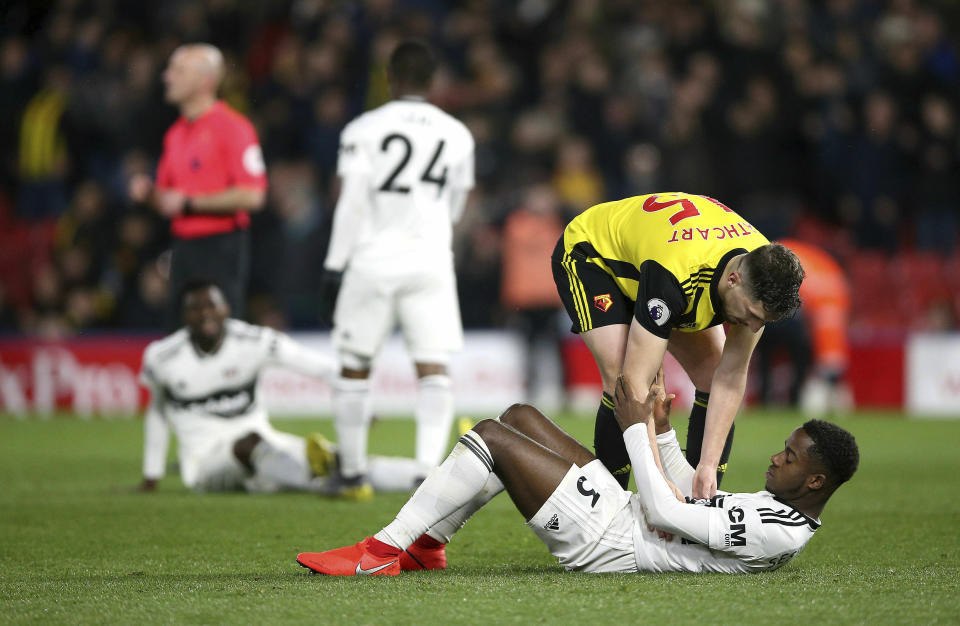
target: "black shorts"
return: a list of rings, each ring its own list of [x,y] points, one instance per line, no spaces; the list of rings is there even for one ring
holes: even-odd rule
[[[193,279],[211,280],[219,286],[231,308],[231,317],[243,319],[250,260],[250,235],[248,230],[244,229],[192,239],[175,238],[173,242],[168,297],[167,326],[170,331],[182,326],[179,293],[185,283]]]
[[[564,306],[573,324],[571,330],[575,333],[582,333],[594,328],[616,324],[630,324],[633,318],[635,302],[622,293],[612,277],[597,265],[586,261],[586,257],[577,251],[565,255],[563,235],[561,237],[550,259],[555,283]]]

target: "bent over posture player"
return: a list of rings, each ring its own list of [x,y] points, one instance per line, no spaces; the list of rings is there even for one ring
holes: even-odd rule
[[[697,391],[689,422],[686,451],[687,459],[697,468],[693,496],[712,498],[726,468],[733,437],[733,421],[743,398],[749,362],[765,323],[792,313],[800,304],[798,291],[805,274],[796,256],[782,245],[773,244],[735,212],[712,198],[682,193],[663,193],[627,198],[590,207],[568,224],[552,255],[553,273],[561,299],[573,323],[572,331],[580,334],[596,360],[603,384],[603,397],[597,415],[594,446],[598,457],[626,488],[631,465],[613,414],[613,396],[616,377],[622,372],[636,382],[644,395],[668,349],[689,375]],[[730,323],[725,335],[723,322]]]
[[[429,476],[389,525],[356,545],[320,553],[301,553],[297,562],[315,572],[334,575],[398,574],[402,570],[443,568],[447,564],[443,545],[471,514],[505,488],[530,527],[566,569],[591,573],[676,571],[742,573],[777,569],[798,554],[820,526],[819,516],[833,492],[853,475],[860,459],[852,434],[828,422],[810,420],[789,435],[782,450],[772,456],[763,491],[755,493],[721,493],[709,500],[677,500],[665,475],[689,497],[695,470],[685,461],[669,421],[669,398],[663,393],[662,370],[643,401],[636,400],[628,382],[620,377],[616,392],[616,414],[635,472],[638,493],[626,492],[599,460],[540,412],[528,405],[514,405],[496,420],[484,420],[462,437],[445,461]],[[665,541],[648,524],[681,537],[680,541]]]
[[[181,297],[184,328],[146,347],[140,379],[151,391],[151,401],[145,417],[145,427],[142,490],[152,491],[164,474],[171,429],[178,438],[180,474],[186,487],[202,492],[239,489],[262,492],[283,489],[322,491],[326,480],[337,472],[336,449],[320,435],[312,435],[307,439],[272,429],[256,388],[261,371],[269,365],[279,365],[310,376],[329,380],[334,375],[332,359],[304,347],[278,331],[228,318],[229,307],[221,290],[215,284],[198,279],[185,284]],[[374,457],[371,461],[371,480],[375,488],[385,490],[408,489],[412,479],[426,470],[412,459]]]
[[[342,482],[336,487],[339,496],[354,497],[363,491],[368,471],[366,452],[370,419],[369,378],[372,359],[398,323],[418,376],[415,459],[432,468],[445,454],[454,414],[453,395],[447,367],[450,355],[460,349],[463,341],[451,246],[453,222],[459,219],[474,181],[474,140],[465,125],[426,101],[436,63],[432,54],[422,43],[410,41],[399,44],[390,57],[387,75],[394,100],[351,121],[342,132],[337,169],[342,181],[323,278],[320,318],[333,319],[333,341],[339,352],[342,369],[334,388],[334,414],[340,449]]]

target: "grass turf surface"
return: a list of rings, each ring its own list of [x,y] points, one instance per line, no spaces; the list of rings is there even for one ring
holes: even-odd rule
[[[832,623],[956,623],[960,618],[960,537],[960,504],[956,482],[960,421],[916,421],[866,415],[839,420],[857,436],[862,456],[860,471],[828,504],[821,528],[798,558],[777,572],[755,575],[588,575],[563,572],[502,494],[470,521],[448,548],[449,570],[403,574],[399,577],[345,578],[311,576],[293,561],[297,552],[327,549],[353,543],[387,523],[407,498],[402,494],[384,494],[365,504],[328,501],[306,494],[247,495],[243,494],[196,495],[185,490],[176,476],[169,476],[153,495],[132,492],[139,479],[141,421],[0,420],[0,613],[5,623],[233,623],[324,622],[337,624],[522,622],[527,623],[767,623],[781,620]],[[803,419],[794,413],[757,412],[741,415],[725,490],[760,490],[768,457]],[[371,432],[371,450],[387,454],[412,454],[414,425],[408,419],[379,422]],[[303,434],[313,430],[333,434],[328,420],[275,420],[277,428]],[[557,421],[584,442],[592,439],[592,420],[566,416]]]

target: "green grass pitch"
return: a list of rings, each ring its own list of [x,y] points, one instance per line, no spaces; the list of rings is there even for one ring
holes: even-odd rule
[[[403,494],[380,495],[369,503],[336,503],[305,494],[199,496],[186,491],[175,476],[168,477],[154,495],[131,491],[139,479],[142,423],[138,420],[77,420],[18,421],[0,415],[0,618],[5,623],[330,623],[334,624],[561,623],[659,624],[862,623],[958,623],[960,619],[960,492],[958,488],[960,421],[919,421],[890,416],[860,415],[839,420],[857,436],[862,455],[861,470],[827,507],[821,528],[800,557],[777,572],[757,575],[588,575],[563,572],[502,494],[469,522],[448,548],[449,570],[403,574],[396,578],[332,578],[310,575],[293,561],[296,554],[351,544],[390,521],[405,499]],[[768,458],[803,418],[790,412],[748,412],[738,419],[736,445],[724,489],[750,491],[761,489]],[[371,435],[372,452],[410,455],[414,428],[409,419],[378,422]],[[277,428],[299,433],[318,430],[332,435],[330,420],[276,420]],[[591,440],[593,420],[567,416],[557,420],[582,441]]]

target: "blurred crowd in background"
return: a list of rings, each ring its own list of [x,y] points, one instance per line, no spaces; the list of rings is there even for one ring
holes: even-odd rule
[[[164,101],[160,74],[176,45],[204,40],[222,48],[228,65],[222,97],[254,122],[263,146],[270,182],[267,210],[254,215],[249,320],[284,328],[317,327],[317,288],[337,193],[335,172],[339,132],[352,117],[388,100],[384,62],[399,39],[414,36],[433,44],[442,63],[431,100],[464,121],[476,137],[477,188],[456,234],[456,258],[465,326],[547,325],[558,304],[552,283],[528,279],[547,272],[549,253],[565,221],[598,202],[657,191],[683,191],[713,196],[737,210],[771,239],[789,235],[817,243],[849,267],[887,277],[879,289],[890,289],[889,257],[927,260],[940,288],[927,302],[942,329],[956,326],[956,306],[941,272],[960,277],[957,246],[960,194],[958,7],[910,0],[465,0],[457,3],[438,0],[172,0],[156,3],[128,0],[64,0],[4,3],[0,10],[0,244],[0,330],[54,338],[90,329],[162,329],[169,239],[165,220],[126,199],[131,174],[154,171],[163,135],[178,113]]]

